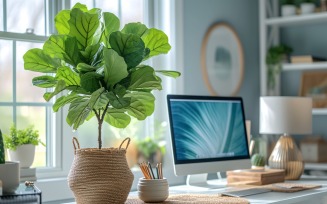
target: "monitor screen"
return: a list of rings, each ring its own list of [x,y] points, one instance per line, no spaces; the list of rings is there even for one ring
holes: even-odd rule
[[[249,161],[249,153],[242,98],[238,97],[224,97],[202,96],[167,95],[172,145],[175,165],[208,163],[223,162],[231,164],[232,161],[237,161],[245,159],[248,167]],[[243,168],[245,166],[239,163],[239,168],[235,162],[233,165],[227,165],[226,168],[221,167],[217,166],[213,169],[208,169],[201,170],[209,172],[202,172],[196,169],[194,173],[208,173],[231,169]],[[187,170],[190,174],[193,170]],[[180,174],[185,175],[182,171]]]

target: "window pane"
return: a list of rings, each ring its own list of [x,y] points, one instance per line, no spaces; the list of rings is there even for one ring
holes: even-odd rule
[[[3,14],[3,1],[0,1],[0,31],[4,31],[3,24],[3,19],[4,21]]]
[[[98,0],[94,1],[96,2],[96,8],[101,8],[103,12],[109,12],[113,13],[118,16],[118,9],[119,11],[118,4],[118,0]]]
[[[12,32],[25,33],[27,28],[34,29],[34,34],[45,35],[45,9],[44,0],[8,0],[7,3],[7,31]]]
[[[0,124],[0,128],[2,132],[2,133],[9,134],[9,132],[10,128],[13,123],[13,111],[12,107],[6,106],[0,106],[0,118],[2,118]]]
[[[34,77],[42,75],[42,73],[38,73],[25,70],[24,69],[23,55],[29,50],[29,49],[39,47],[37,48],[43,47],[41,43],[19,42],[17,42],[17,43],[16,55],[17,77],[16,81],[17,87],[17,101],[20,102],[46,102],[43,98],[43,94],[44,94],[46,90],[32,85],[32,80]]]
[[[124,0],[121,5],[122,9],[121,25],[123,26],[124,25],[131,22],[143,22],[143,7],[144,3],[143,0]]]
[[[18,129],[22,129],[26,128],[31,125],[33,125],[35,129],[39,131],[40,138],[45,144],[46,138],[46,107],[42,107],[20,106],[22,107],[17,107],[17,127]],[[46,166],[46,149],[44,146],[40,145],[36,147],[36,149],[34,163],[31,165],[34,167]]]
[[[12,102],[13,98],[13,60],[12,53],[13,55],[12,45],[12,41],[4,40],[0,40],[0,91],[0,102]]]
[[[73,7],[76,3],[80,3],[86,5],[88,9],[94,8],[93,3],[93,1],[89,0],[71,0],[71,7]]]

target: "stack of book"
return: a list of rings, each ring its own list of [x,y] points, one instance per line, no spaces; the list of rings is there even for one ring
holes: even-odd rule
[[[299,56],[291,56],[290,59],[291,63],[308,63],[319,62],[326,61],[327,59],[325,58],[315,56],[307,55],[301,55]]]
[[[21,168],[20,171],[20,182],[31,181],[36,181],[36,169],[34,168]]]

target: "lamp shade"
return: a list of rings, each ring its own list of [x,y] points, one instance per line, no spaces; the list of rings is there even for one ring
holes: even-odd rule
[[[312,131],[312,99],[307,97],[279,97],[260,97],[260,133],[263,134],[310,134]]]

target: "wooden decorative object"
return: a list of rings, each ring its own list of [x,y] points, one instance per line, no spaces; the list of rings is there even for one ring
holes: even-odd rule
[[[261,171],[249,169],[245,169],[247,170],[241,170],[227,171],[227,181],[228,185],[240,184],[259,185],[264,185],[279,182],[284,182],[285,178],[285,171],[282,169],[266,169]]]
[[[327,106],[327,73],[326,71],[320,72],[322,71],[317,71],[313,72],[304,72],[302,76],[300,91],[299,95],[301,96],[305,96],[312,97],[313,103],[313,108],[326,108]]]

